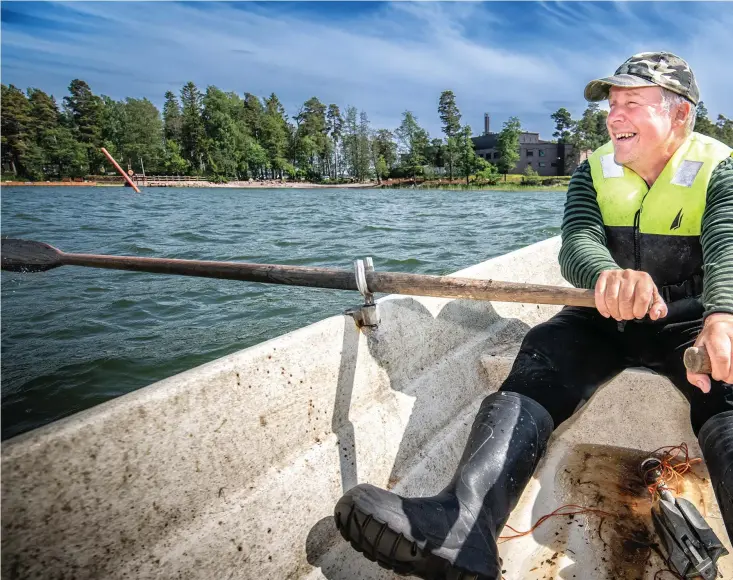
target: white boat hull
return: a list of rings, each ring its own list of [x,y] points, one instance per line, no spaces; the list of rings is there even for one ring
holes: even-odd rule
[[[343,543],[333,524],[332,509],[344,490],[364,481],[411,496],[436,493],[451,477],[480,401],[500,386],[527,328],[550,317],[559,307],[390,296],[380,301],[382,323],[377,330],[359,331],[349,317],[337,316],[217,360],[4,443],[2,462],[2,578],[53,577],[96,578],[273,578],[384,579],[394,577]],[[686,442],[694,455],[701,455],[689,425],[687,404],[667,380],[643,371],[627,371],[598,391],[581,412],[554,433],[547,453],[508,524],[524,531],[543,515],[569,502],[623,514],[623,519],[593,515],[551,519],[528,536],[501,544],[506,580],[553,578],[652,580],[664,563],[647,542],[656,540],[649,523],[649,500],[629,474],[646,451]],[[462,276],[564,285],[556,261],[560,240],[555,238],[461,271]],[[732,553],[709,482],[690,478],[685,490]],[[720,560],[723,577],[733,578],[732,556]]]

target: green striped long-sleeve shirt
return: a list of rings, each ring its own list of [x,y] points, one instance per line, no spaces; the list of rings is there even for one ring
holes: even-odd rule
[[[562,225],[562,245],[559,256],[559,260],[563,277],[576,287],[593,289],[601,271],[618,268],[606,246],[607,239],[589,164],[586,160],[578,168],[570,180]],[[733,157],[722,161],[713,172],[708,186],[705,209],[702,220],[701,242],[703,255],[704,288],[702,297],[706,316],[715,312],[733,313]]]

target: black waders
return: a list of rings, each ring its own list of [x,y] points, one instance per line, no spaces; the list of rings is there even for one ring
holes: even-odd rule
[[[335,521],[341,535],[366,557],[400,574],[411,574],[425,579],[476,580],[496,580],[501,577],[501,563],[496,546],[496,535],[503,527],[544,452],[553,428],[552,418],[540,404],[522,394],[501,391],[488,396],[482,403],[471,430],[466,447],[455,474],[449,485],[436,496],[424,498],[405,498],[367,484],[362,484],[350,489],[335,506]]]
[[[733,410],[716,414],[705,423],[699,432],[698,439],[717,499],[730,541],[733,542]]]

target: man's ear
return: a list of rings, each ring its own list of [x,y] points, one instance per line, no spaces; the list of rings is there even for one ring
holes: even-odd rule
[[[690,102],[685,102],[678,105],[675,117],[675,121],[680,124],[684,124],[689,117],[692,112],[692,106]]]

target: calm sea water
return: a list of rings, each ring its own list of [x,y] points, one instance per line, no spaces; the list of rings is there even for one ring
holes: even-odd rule
[[[442,275],[558,234],[565,193],[535,192],[317,189],[229,189],[153,188],[137,194],[126,188],[17,188],[2,188],[2,236],[43,241],[69,252],[241,261],[350,268],[354,259],[372,255],[376,269]],[[357,293],[74,267],[70,266],[32,275],[2,272],[2,438],[12,436],[147,385],[155,381],[343,311],[360,300]]]

